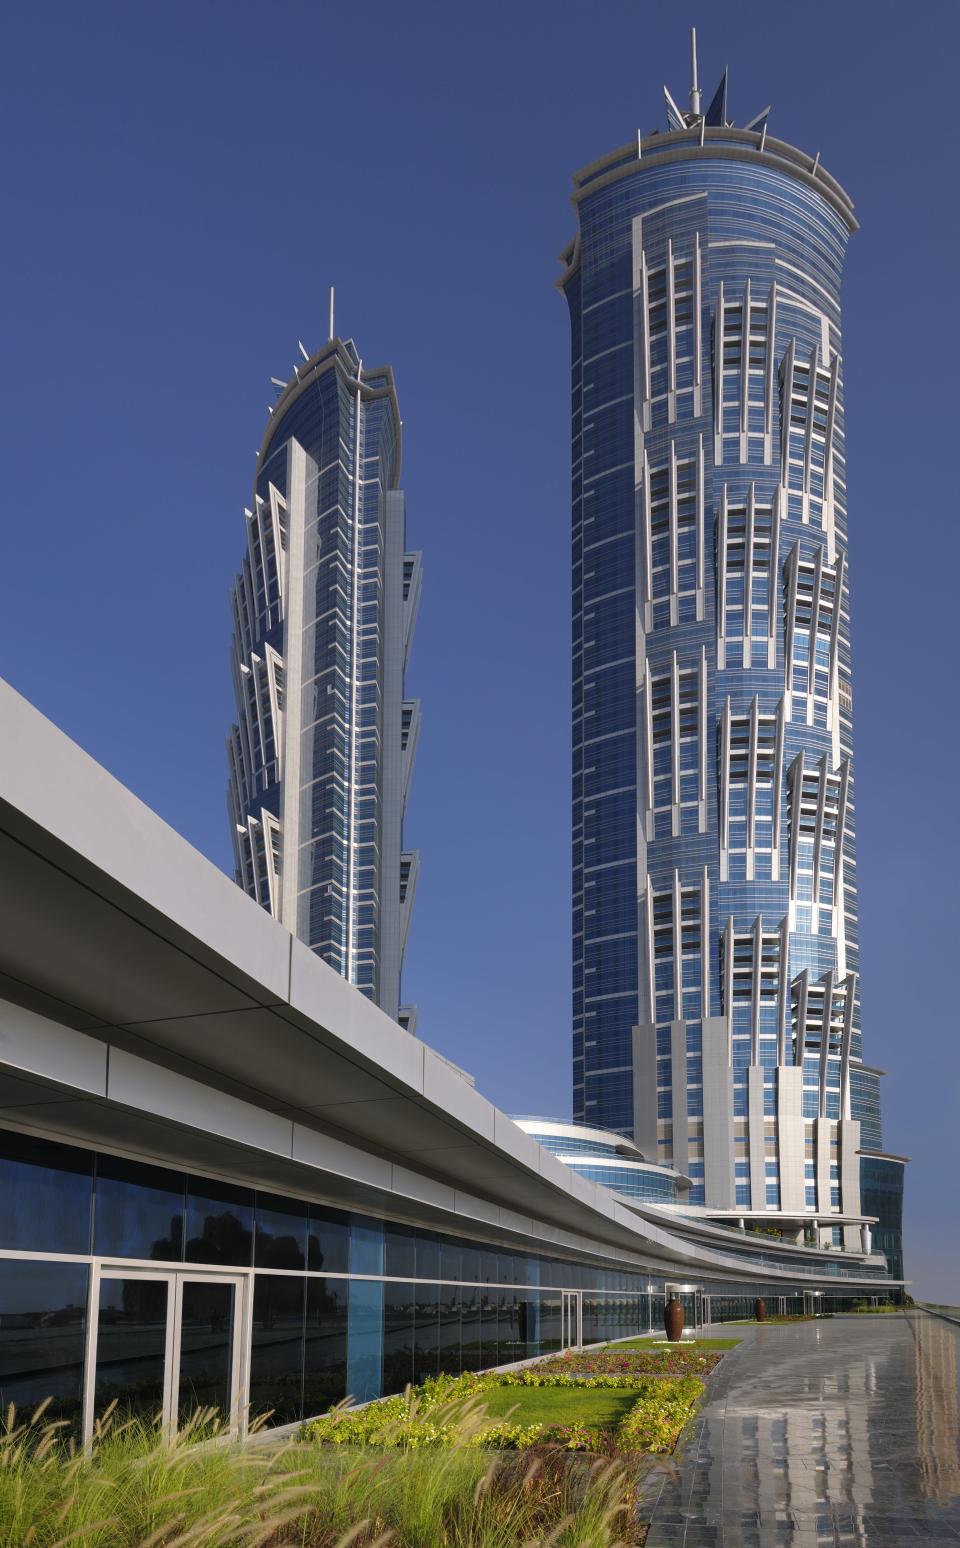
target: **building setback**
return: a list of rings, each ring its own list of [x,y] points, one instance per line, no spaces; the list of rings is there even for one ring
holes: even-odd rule
[[[333,339],[282,383],[257,459],[252,505],[246,510],[247,551],[233,591],[233,671],[238,717],[228,739],[229,799],[238,881],[264,908],[390,1016],[412,1027],[416,1015],[400,1005],[400,976],[419,865],[418,853],[402,851],[402,825],[419,731],[420,701],[404,699],[404,678],[420,593],[420,554],[405,551],[405,502],[399,487],[402,428],[391,369],[364,368],[352,341]]]
[[[574,1120],[629,1135],[645,1155],[691,1178],[689,1203],[720,1216],[763,1215],[829,1245],[852,1247],[862,1239],[861,1165],[888,1200],[902,1189],[902,1160],[882,1153],[878,1072],[863,1061],[860,1015],[840,282],[844,251],[856,224],[849,198],[819,160],[770,135],[767,109],[740,129],[728,117],[726,73],[705,110],[697,86],[695,48],[689,112],[666,93],[668,132],[641,136],[575,175],[576,237],[563,256],[573,356],[573,662]],[[896,1225],[886,1243],[900,1273]]]

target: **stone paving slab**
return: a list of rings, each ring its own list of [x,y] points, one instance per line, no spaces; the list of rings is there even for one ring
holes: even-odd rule
[[[879,1316],[841,1316],[804,1323],[704,1330],[744,1335],[709,1379],[705,1405],[671,1458],[660,1459],[644,1479],[639,1515],[652,1523],[646,1548],[821,1548],[900,1548],[900,1544],[940,1548],[960,1545],[960,1327],[919,1312]]]

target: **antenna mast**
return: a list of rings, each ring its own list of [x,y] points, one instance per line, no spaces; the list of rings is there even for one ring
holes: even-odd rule
[[[329,341],[333,341],[334,337],[334,302],[335,296],[334,287],[331,285],[329,296]]]
[[[694,117],[699,117],[701,113],[700,91],[698,81],[696,30],[694,26],[691,30],[691,89],[690,93],[691,113]]]

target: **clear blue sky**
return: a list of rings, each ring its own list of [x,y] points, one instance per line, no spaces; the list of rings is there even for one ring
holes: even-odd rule
[[[276,376],[325,338],[328,285],[336,283],[338,331],[354,336],[365,361],[395,366],[404,421],[410,543],[425,551],[425,591],[409,688],[424,699],[424,730],[406,836],[424,858],[405,984],[427,1041],[474,1072],[482,1089],[509,1111],[569,1112],[569,427],[567,322],[554,259],[573,232],[571,171],[662,122],[662,81],[681,97],[687,86],[687,25],[698,22],[704,89],[731,64],[731,112],[741,123],[772,100],[772,132],[815,153],[852,193],[863,228],[851,244],[846,291],[846,365],[865,1053],[884,1069],[886,1145],[910,1154],[907,1261],[919,1294],[960,1301],[957,1207],[957,515],[948,469],[956,443],[957,61],[960,9],[954,4],[709,4],[696,13],[631,0],[428,3],[302,4],[302,0],[41,4],[7,13],[0,111],[4,152],[4,499],[0,663],[2,674],[220,866],[231,869],[223,739],[231,714],[228,590],[240,553],[254,460]]]

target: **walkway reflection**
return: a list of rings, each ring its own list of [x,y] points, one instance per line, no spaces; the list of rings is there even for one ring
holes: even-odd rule
[[[743,1328],[744,1342],[724,1360],[710,1386],[707,1404],[682,1452],[648,1476],[641,1515],[653,1520],[647,1548],[670,1544],[765,1548],[827,1544],[837,1548],[887,1548],[924,1540],[928,1545],[960,1542],[960,1432],[958,1428],[958,1353],[960,1329],[918,1313],[881,1316],[849,1316],[781,1327]]]

